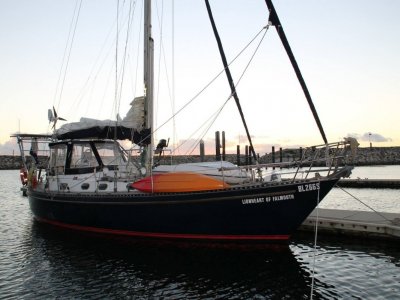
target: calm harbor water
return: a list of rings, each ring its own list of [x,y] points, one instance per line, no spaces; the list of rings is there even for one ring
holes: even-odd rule
[[[172,244],[109,238],[93,235],[81,234],[44,225],[33,220],[28,203],[19,190],[19,171],[0,171],[0,299],[32,299],[65,298],[94,299],[98,298],[173,299],[306,299],[310,297],[313,269],[314,273],[314,299],[398,299],[400,294],[400,244],[367,240],[348,240],[330,237],[318,237],[317,253],[313,248],[313,235],[295,236],[288,245],[276,245],[263,249],[227,248],[188,244]],[[346,189],[379,211],[400,212],[400,190],[362,190]],[[356,168],[353,178],[400,178],[400,166]],[[343,209],[368,209],[353,203],[353,199],[336,188],[320,205],[325,207]]]
[[[396,189],[363,189],[347,188],[344,190],[374,209],[380,212],[400,213],[400,190]],[[350,196],[342,190],[338,188],[334,188],[321,203],[320,208],[328,208],[354,210],[361,210],[370,211],[370,209]],[[359,178],[364,179],[400,179],[400,166],[395,165],[393,166],[381,166],[361,167],[357,167],[353,170],[350,178],[355,179]]]

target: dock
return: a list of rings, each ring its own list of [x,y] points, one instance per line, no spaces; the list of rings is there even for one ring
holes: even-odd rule
[[[357,188],[383,188],[400,189],[400,179],[342,179],[338,182],[338,186],[342,187]]]
[[[318,233],[325,234],[331,234],[348,236],[352,236],[372,238],[379,238],[400,241],[400,214],[396,213],[381,213],[362,211],[357,211],[330,209],[315,209],[300,227],[299,230],[304,231],[315,231],[316,222],[318,222]]]

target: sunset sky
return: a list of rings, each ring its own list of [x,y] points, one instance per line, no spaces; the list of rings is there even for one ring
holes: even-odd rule
[[[2,0],[0,6],[0,155],[10,154],[17,149],[9,134],[18,132],[47,133],[51,130],[46,111],[54,106],[59,115],[70,121],[78,121],[80,117],[115,119],[117,112],[123,117],[129,109],[129,104],[134,97],[143,95],[142,54],[141,1],[120,1],[117,19],[117,0],[35,0]],[[275,0],[274,3],[290,44],[309,89],[329,141],[336,141],[348,136],[356,137],[362,146],[400,146],[400,33],[400,0],[373,0],[332,1],[310,0]],[[188,102],[194,99],[175,119],[156,131],[156,139],[170,138],[177,144],[184,140],[191,141],[180,149],[190,148],[201,136],[212,150],[215,130],[224,130],[233,152],[237,144],[248,144],[233,99],[227,100],[230,93],[225,73],[218,77],[206,90],[196,97],[222,70],[222,65],[203,0],[173,0],[153,2],[153,34],[155,42],[155,85],[157,128]],[[271,26],[256,53],[257,46],[264,31],[256,39],[231,66],[238,93],[257,152],[270,151],[270,146],[295,147],[323,143],[297,79],[275,30]],[[209,0],[228,61],[232,61],[268,22],[268,10],[263,0],[245,0],[223,1]],[[222,108],[218,120],[212,125],[208,122]],[[174,44],[170,41],[174,23]],[[172,23],[171,11],[173,7],[175,19]],[[174,85],[175,101],[171,100]],[[127,17],[131,8],[132,18]]]

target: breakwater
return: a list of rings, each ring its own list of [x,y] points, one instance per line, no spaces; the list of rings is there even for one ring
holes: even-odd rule
[[[363,179],[357,178],[359,179],[341,179],[339,183],[340,188],[341,187],[356,188],[383,188],[400,189],[400,179]]]
[[[368,147],[364,148],[358,148],[355,158],[350,162],[345,163],[357,166],[380,165],[400,165],[400,147]],[[258,154],[260,163],[270,163],[274,161],[278,162],[282,160],[283,162],[294,161],[300,159],[301,151],[300,149],[283,149],[279,151],[262,154]],[[0,170],[20,169],[22,165],[22,161],[20,155],[0,155]],[[166,156],[159,162],[163,164],[175,163],[194,162],[200,162],[201,158],[200,155],[191,155],[189,156],[177,156],[169,157]],[[233,163],[237,164],[237,154],[226,154],[225,159]],[[215,155],[204,155],[204,161],[215,161]],[[244,155],[240,155],[240,164],[245,164],[246,159]],[[26,159],[30,159],[29,154]]]
[[[348,157],[345,164],[357,166],[382,165],[400,165],[400,147],[367,147],[363,148],[358,148],[354,158],[351,158],[351,162]],[[269,163],[275,161],[277,162],[282,161],[286,162],[290,161],[299,160],[301,156],[301,149],[283,149],[276,152],[268,153],[260,157],[260,163]]]
[[[20,169],[22,166],[22,160],[20,156],[5,155],[1,155],[3,156],[0,156],[0,170],[5,170]]]

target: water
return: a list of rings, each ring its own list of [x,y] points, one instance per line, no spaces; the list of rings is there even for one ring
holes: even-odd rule
[[[400,190],[396,189],[364,189],[346,188],[345,190],[356,198],[361,200],[363,203],[359,202],[342,190],[338,188],[334,188],[321,203],[320,207],[347,210],[360,210],[371,211],[364,203],[376,210],[380,212],[400,213]],[[400,166],[373,166],[371,167],[357,167],[353,170],[350,178],[353,179],[361,178],[376,179],[400,179]]]
[[[311,290],[312,274],[314,268],[314,299],[399,299],[400,289],[400,244],[379,241],[346,240],[319,236],[316,256],[313,250],[313,237],[309,235],[294,237],[288,245],[254,249],[222,247],[205,247],[201,245],[160,243],[108,238],[63,230],[35,222],[32,218],[26,198],[20,196],[18,171],[0,171],[0,289],[0,299],[96,298],[173,299],[309,299]],[[381,199],[385,199],[387,190],[377,191]],[[398,201],[393,207],[399,207]],[[383,169],[375,169],[379,173]],[[400,170],[398,166],[394,171]]]

